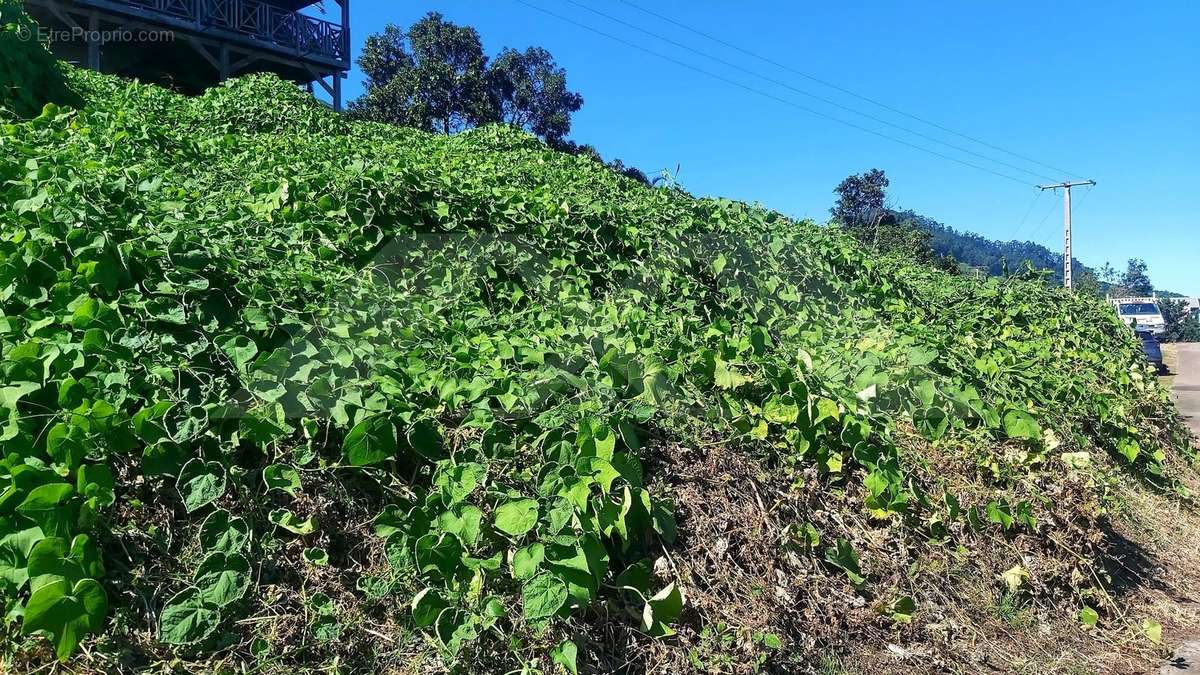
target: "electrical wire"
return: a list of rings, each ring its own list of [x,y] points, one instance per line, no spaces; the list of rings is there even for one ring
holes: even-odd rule
[[[1017,226],[1013,231],[1010,240],[1015,241],[1032,211],[1036,206],[1045,191],[1043,190],[1038,190],[1029,206]]]
[[[539,12],[642,52],[725,83],[808,113],[894,142],[943,159],[1006,179],[1026,186],[1031,185],[1028,181],[912,143],[802,105],[746,84],[712,72],[648,48],[523,0],[512,0]]]
[[[1045,214],[1034,229],[1035,236],[1039,239],[1045,234],[1045,224],[1050,215],[1055,211],[1057,204],[1051,202],[1050,209]]]
[[[611,21],[627,27],[681,49],[708,59],[727,67],[810,98],[825,104],[932,142],[998,165],[1043,179],[1055,181],[1059,179],[972,150],[870,114],[842,104],[836,101],[793,86],[786,82],[763,74],[695,48],[589,6],[576,0],[565,0],[569,3]]]
[[[629,0],[618,0],[627,6],[726,47],[809,80],[894,113],[922,123],[939,130],[1056,172],[1064,176],[1080,178],[1082,174],[1066,171],[1027,156],[952,129],[938,123],[918,116],[807,73],[773,59],[749,50],[659,13],[641,6]]]
[[[1094,185],[1087,185],[1083,196],[1078,203],[1073,205],[1073,210],[1081,208],[1088,198],[1093,190]]]
[[[1057,202],[1051,205],[1051,209],[1042,219],[1038,226],[1035,230],[1040,238],[1045,235],[1046,231],[1044,224],[1049,216],[1056,208],[1060,206]],[[1072,214],[1076,213],[1080,209],[1092,192],[1093,186],[1088,185],[1083,195],[1078,202],[1073,203],[1072,208]],[[1054,191],[1057,195],[1057,190]]]

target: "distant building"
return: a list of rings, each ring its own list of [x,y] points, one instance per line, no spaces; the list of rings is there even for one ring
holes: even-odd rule
[[[988,278],[988,272],[986,268],[971,265],[964,263],[959,263],[958,265],[959,273],[970,278],[981,280]]]
[[[187,93],[200,92],[230,77],[257,72],[273,72],[313,91],[316,85],[326,90],[339,111],[342,106],[342,80],[350,67],[349,0],[327,0],[336,12],[332,21],[315,15],[326,6],[319,0],[25,0],[26,9],[41,27],[40,37],[59,58],[96,70],[168,85]]]
[[[1188,303],[1188,309],[1193,319],[1200,321],[1200,298],[1181,298]]]

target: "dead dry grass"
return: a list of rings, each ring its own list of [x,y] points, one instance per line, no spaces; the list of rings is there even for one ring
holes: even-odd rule
[[[1178,370],[1178,349],[1176,343],[1163,343],[1161,347],[1163,355],[1163,362],[1166,373],[1160,376],[1159,380],[1163,387],[1168,391],[1172,390],[1175,377]]]
[[[661,439],[648,453],[646,468],[657,492],[669,494],[677,505],[680,539],[660,550],[654,569],[662,581],[679,580],[688,603],[672,637],[653,640],[637,631],[637,603],[607,592],[588,614],[541,633],[522,633],[517,651],[485,638],[464,661],[470,672],[508,672],[522,665],[512,659],[519,652],[527,665],[565,637],[578,641],[585,673],[821,673],[825,675],[881,673],[1145,673],[1162,661],[1175,643],[1200,632],[1200,515],[1180,500],[1124,482],[1108,500],[1099,500],[1088,474],[1057,470],[1005,488],[1014,499],[1036,499],[1039,531],[970,531],[961,521],[936,534],[927,523],[871,518],[863,507],[862,476],[823,476],[811,469],[793,473],[718,443],[695,448]],[[409,628],[394,602],[365,600],[357,579],[385,576],[387,561],[369,523],[381,497],[354,483],[331,482],[293,508],[331,524],[312,543],[326,548],[336,564],[324,569],[301,562],[301,541],[285,540],[269,548],[246,619],[240,620],[217,656],[174,654],[137,626],[154,625],[154,616],[133,617],[91,645],[66,673],[293,673],[312,663],[337,664],[345,673],[446,673],[433,643]],[[122,547],[136,570],[112,570],[115,586],[129,612],[150,612],[166,598],[148,596],[149,589],[183,586],[196,556],[192,533],[169,531],[174,505],[147,492],[140,511],[118,514],[130,525],[106,545]],[[904,451],[921,458],[911,478],[922,486],[950,489],[968,504],[995,492],[967,446],[933,446],[912,436]],[[852,542],[869,583],[856,590],[843,572],[824,561],[823,550],[840,537]],[[318,592],[331,598],[342,620],[340,633],[332,641],[315,636],[310,598]],[[10,672],[51,672],[49,654],[33,649]],[[1007,592],[999,573],[1018,565],[1029,571],[1030,581],[1017,592]],[[894,621],[888,606],[904,595],[916,600],[911,622]],[[1098,628],[1082,628],[1077,615],[1084,602],[1101,613]],[[1163,646],[1149,641],[1141,628],[1145,619],[1162,623]],[[274,504],[224,503],[234,512]],[[257,640],[271,648],[265,657],[252,653]],[[821,536],[815,547],[805,534],[807,524]]]
[[[1200,515],[1173,498],[1150,493],[1140,486],[1125,486],[1114,502],[1125,506],[1112,515],[1085,488],[1083,477],[1032,486],[1046,498],[1039,534],[997,535],[956,531],[943,541],[927,538],[897,522],[862,518],[861,493],[808,474],[792,483],[757,461],[719,446],[697,449],[667,443],[655,450],[662,483],[678,501],[681,540],[665,554],[660,570],[683,583],[689,606],[674,637],[655,641],[638,636],[621,617],[592,616],[586,632],[609,636],[596,647],[601,657],[593,672],[650,673],[706,672],[711,673],[1140,673],[1150,671],[1169,654],[1168,646],[1200,630],[1200,539]],[[840,535],[852,540],[870,583],[859,591],[797,536],[797,526],[810,522],[823,536],[818,550]],[[983,488],[958,459],[927,450],[931,469],[960,486]],[[911,623],[896,623],[885,612],[890,601],[905,594],[917,600],[917,612]],[[1030,572],[1030,586],[1010,594],[998,574],[1018,563]],[[1077,614],[1085,602],[1097,609],[1102,617],[1096,628],[1083,628]],[[1142,622],[1148,619],[1162,624],[1163,645],[1156,645],[1144,634]],[[783,644],[778,650],[763,645],[762,634],[778,635]]]

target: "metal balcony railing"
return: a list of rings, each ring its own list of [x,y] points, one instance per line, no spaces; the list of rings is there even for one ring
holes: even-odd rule
[[[279,8],[260,0],[115,0],[120,3],[195,23],[202,27],[210,27],[238,33],[279,47],[286,52],[297,52],[302,55],[316,55],[347,62],[349,51],[344,27],[334,23]]]

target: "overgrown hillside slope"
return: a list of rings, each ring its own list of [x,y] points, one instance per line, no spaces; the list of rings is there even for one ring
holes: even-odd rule
[[[449,138],[341,119],[291,86],[267,76],[236,80],[194,99],[81,71],[68,72],[83,109],[48,108],[37,118],[0,127],[0,390],[6,418],[0,440],[0,599],[6,607],[5,669],[23,673],[58,657],[87,672],[132,672],[800,672],[868,664],[873,672],[1009,667],[975,648],[1003,612],[1039,617],[1060,643],[1107,643],[1147,618],[1124,611],[1109,513],[1123,491],[1156,491],[1186,500],[1193,456],[1170,401],[1141,359],[1138,345],[1105,307],[1038,284],[977,282],[869,258],[845,235],[744,204],[646,188],[586,159],[555,153],[521,132],[492,127]],[[1140,634],[1127,651],[1153,649]]]

